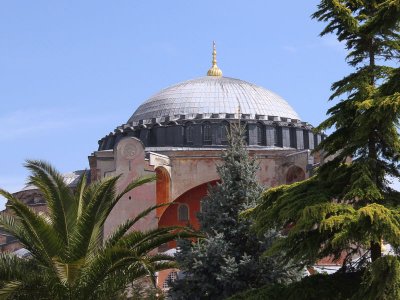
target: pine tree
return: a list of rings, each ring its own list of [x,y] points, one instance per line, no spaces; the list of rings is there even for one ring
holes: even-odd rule
[[[328,22],[321,35],[334,33],[340,42],[344,42],[348,51],[347,62],[355,71],[332,85],[333,94],[329,100],[339,100],[337,104],[328,110],[328,118],[317,129],[324,130],[334,127],[334,131],[319,146],[316,150],[335,158],[319,168],[315,176],[303,182],[271,189],[264,194],[262,203],[252,211],[259,233],[276,228],[283,228],[289,224],[293,226],[287,237],[279,240],[270,248],[269,253],[282,253],[284,259],[294,259],[305,264],[311,264],[328,255],[338,258],[344,253],[348,254],[346,262],[351,263],[351,254],[360,254],[364,250],[368,250],[369,259],[362,259],[362,268],[372,262],[366,275],[375,273],[372,268],[384,264],[379,260],[391,258],[381,258],[381,241],[385,241],[396,247],[400,247],[400,234],[399,193],[389,187],[388,176],[399,178],[399,163],[400,141],[397,129],[399,117],[400,99],[400,69],[392,67],[400,60],[400,37],[399,32],[400,2],[391,0],[322,0],[313,16],[319,21]],[[351,163],[346,163],[349,158],[353,159]]]
[[[180,251],[176,258],[185,276],[174,283],[171,293],[173,299],[222,299],[239,291],[263,285],[288,275],[270,260],[262,260],[261,255],[266,249],[268,243],[266,238],[260,240],[250,229],[251,221],[240,217],[240,213],[244,210],[255,206],[262,190],[256,179],[258,164],[255,158],[250,157],[243,139],[244,127],[233,124],[229,138],[229,144],[227,150],[223,152],[222,157],[223,163],[216,167],[221,180],[215,187],[209,187],[209,193],[202,202],[202,211],[199,215],[200,224],[206,238],[195,243],[184,241],[180,243]]]

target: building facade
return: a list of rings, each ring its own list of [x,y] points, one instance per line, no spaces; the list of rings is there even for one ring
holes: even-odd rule
[[[215,46],[214,44],[212,65],[206,76],[176,84],[159,92],[139,106],[128,120],[100,140],[98,149],[89,156],[90,175],[91,181],[100,180],[108,176],[121,175],[117,190],[122,191],[128,183],[140,176],[154,174],[158,177],[155,182],[144,185],[130,192],[122,198],[112,211],[104,226],[104,239],[108,236],[118,225],[152,205],[163,203],[173,203],[177,204],[159,208],[140,222],[135,228],[143,230],[170,225],[189,225],[198,228],[197,214],[201,208],[201,199],[206,195],[208,185],[212,185],[219,181],[216,167],[221,161],[221,153],[227,144],[227,135],[232,124],[240,122],[246,129],[246,140],[250,154],[258,159],[260,167],[257,174],[258,181],[266,188],[307,179],[313,167],[321,162],[317,154],[311,155],[311,151],[320,143],[324,136],[313,132],[313,128],[309,123],[302,121],[298,115],[285,100],[273,92],[242,80],[222,76],[222,71],[217,67]],[[36,191],[28,189],[17,193],[17,196],[25,199],[39,210],[45,211],[45,207]],[[176,273],[163,272],[159,274],[159,286],[166,287],[166,277]],[[158,250],[163,251],[174,248],[175,244],[171,243]]]
[[[105,177],[123,174],[118,186],[121,191],[134,178],[149,174],[156,174],[157,180],[127,194],[115,207],[105,225],[104,232],[105,238],[119,224],[126,219],[134,217],[137,213],[151,205],[166,203],[177,204],[160,208],[140,223],[136,228],[145,229],[173,225],[189,225],[198,228],[199,224],[196,216],[201,208],[201,199],[206,195],[208,185],[212,185],[219,181],[216,167],[221,161],[221,153],[227,144],[227,134],[231,125],[240,122],[246,129],[246,140],[250,154],[256,157],[260,166],[257,177],[261,184],[266,188],[298,181],[308,178],[313,167],[321,162],[317,154],[311,155],[311,151],[320,143],[324,136],[318,133],[314,133],[311,125],[303,121],[287,102],[275,93],[245,81],[222,76],[222,71],[217,67],[215,46],[214,45],[212,65],[206,76],[176,84],[161,91],[140,105],[127,122],[118,127],[100,140],[98,149],[89,156],[90,171],[92,180],[99,180]],[[164,286],[168,273],[162,272],[159,279],[160,286]],[[174,247],[174,242],[158,250],[165,251]]]

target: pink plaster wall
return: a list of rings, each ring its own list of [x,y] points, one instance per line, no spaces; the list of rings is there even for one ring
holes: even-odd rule
[[[121,140],[114,150],[115,156],[115,175],[123,174],[117,184],[118,192],[120,192],[133,180],[141,176],[154,174],[155,172],[145,171],[145,156],[143,144],[136,138],[129,137]],[[128,219],[133,218],[139,213],[150,206],[155,205],[156,201],[155,196],[155,181],[139,187],[126,194],[117,204],[112,211],[104,226],[104,236],[106,237],[120,224]],[[135,229],[143,230],[157,227],[157,219],[154,211],[136,224]]]

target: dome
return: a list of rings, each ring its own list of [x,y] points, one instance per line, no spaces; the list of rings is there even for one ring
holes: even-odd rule
[[[242,114],[249,114],[251,118],[255,118],[255,115],[274,116],[293,119],[300,120],[299,116],[289,104],[280,96],[268,90],[251,83],[237,79],[219,76],[206,76],[176,84],[161,91],[143,103],[138,108],[130,118],[128,123],[170,116],[181,115],[194,115],[201,114],[205,115],[210,114],[236,114],[239,106]]]
[[[209,149],[224,148],[228,143],[230,126],[237,123],[239,117],[241,124],[245,125],[247,145],[261,149],[313,149],[322,141],[323,135],[313,132],[313,127],[306,122],[301,121],[299,116],[291,106],[280,96],[268,90],[254,84],[238,79],[223,77],[223,73],[217,64],[215,44],[213,42],[212,64],[206,76],[182,82],[162,90],[140,105],[127,122],[119,126],[99,141],[99,151],[113,149],[122,139],[132,137],[140,140],[148,151],[167,151],[178,148],[193,149]]]

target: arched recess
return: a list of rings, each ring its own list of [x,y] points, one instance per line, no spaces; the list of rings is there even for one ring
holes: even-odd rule
[[[163,167],[158,167],[155,169],[156,173],[156,202],[157,204],[168,203],[170,202],[170,176],[168,171]],[[161,216],[167,208],[167,206],[164,206],[156,209],[156,215],[159,219]]]
[[[295,182],[301,181],[305,179],[305,173],[303,169],[298,166],[291,166],[288,170],[286,174],[286,184],[291,184]]]
[[[197,218],[197,214],[200,210],[200,203],[201,199],[207,195],[208,185],[215,185],[219,180],[214,180],[197,186],[185,192],[175,200],[173,202],[174,204],[169,205],[165,210],[159,219],[159,227],[178,225],[184,226],[190,224],[193,228],[198,229],[199,227],[199,223]],[[180,204],[184,204],[188,206],[189,214],[189,221],[179,221],[178,216],[178,209]]]

